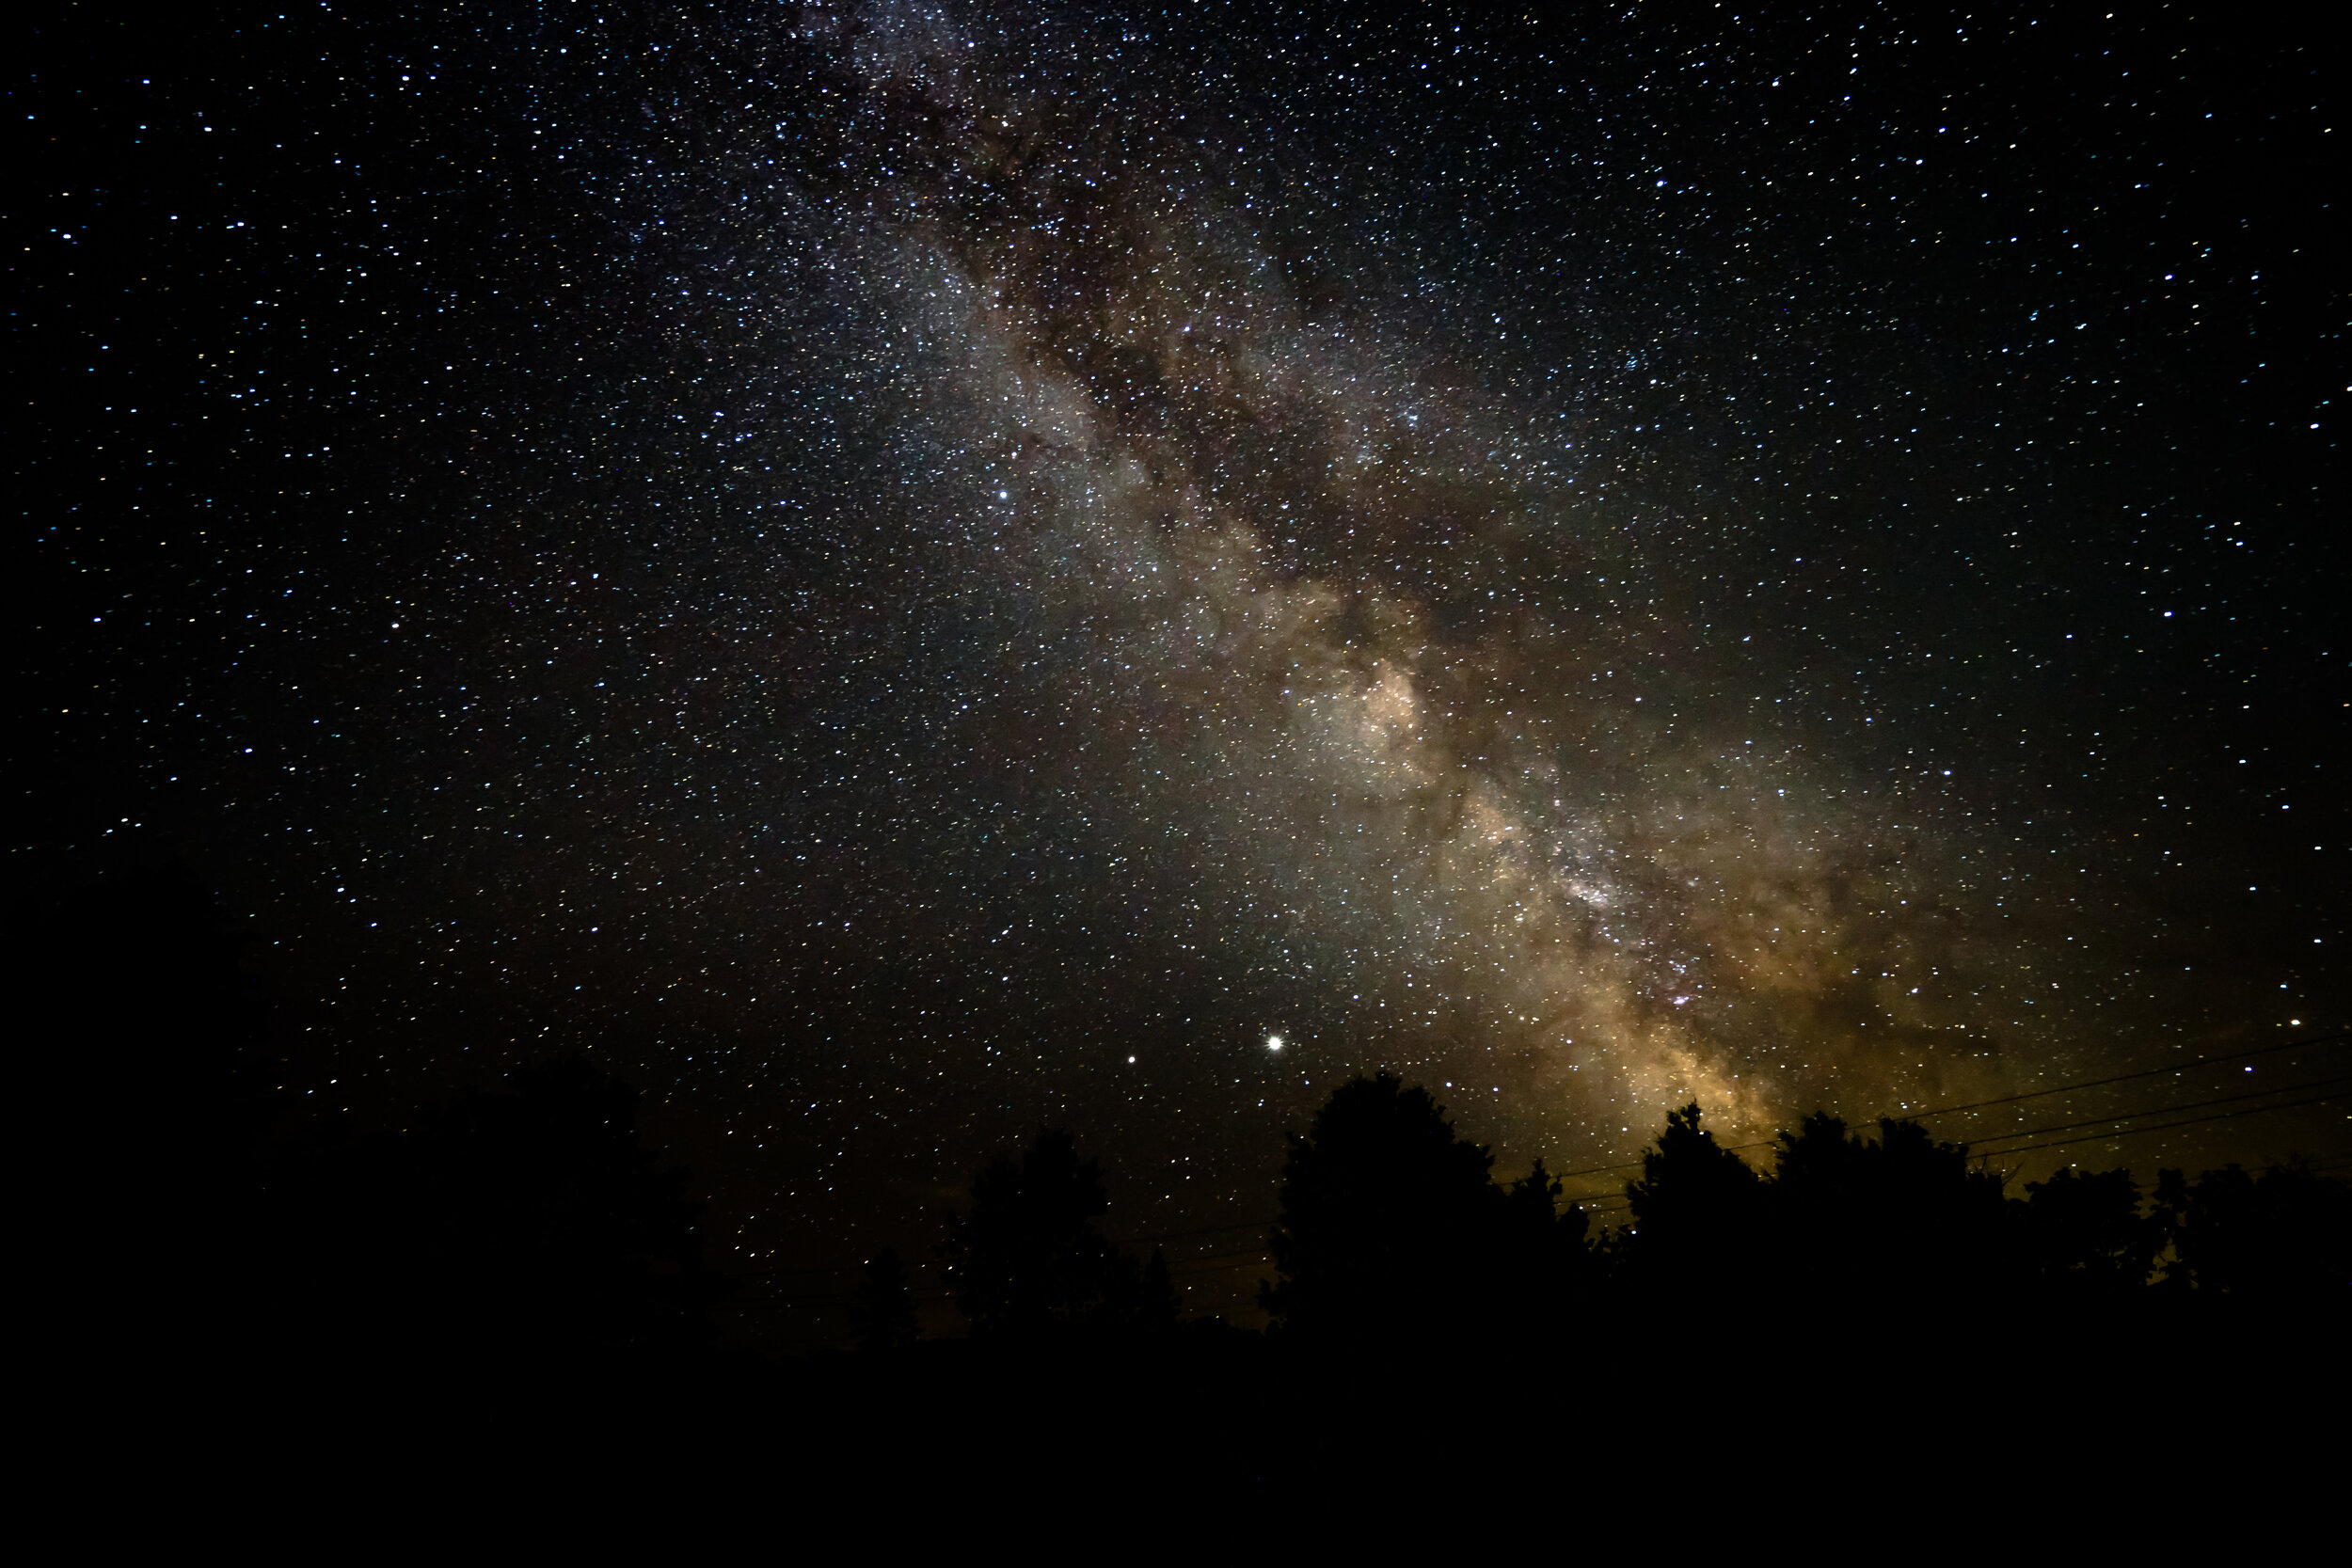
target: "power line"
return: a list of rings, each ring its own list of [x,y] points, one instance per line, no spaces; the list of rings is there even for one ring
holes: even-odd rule
[[[2194,1117],[2146,1128],[2129,1128],[2110,1132],[2091,1133],[2076,1138],[2059,1139],[2018,1148],[1971,1151],[1996,1157],[2178,1127],[2320,1103],[2342,1096],[2335,1090],[2352,1082],[2352,1074],[2340,1076],[2294,1085],[2281,1085],[2102,1117],[2091,1118],[1997,1135],[1988,1141],[1996,1142],[2117,1122],[2123,1122],[2283,1094],[2294,1094],[2312,1089],[2325,1089],[2330,1092],[2305,1099]],[[1231,1260],[1262,1261],[1271,1259],[1270,1249],[1258,1248],[1185,1259],[1168,1267],[1171,1276],[1199,1272],[1216,1272],[1203,1265],[1232,1265]],[[1168,1240],[1225,1233],[1274,1221],[1242,1221],[1229,1225],[1126,1239],[1126,1245],[1149,1240]],[[1589,1214],[1629,1207],[1629,1199],[1622,1195],[1606,1195],[1571,1201]],[[2226,1062],[2239,1058],[2232,1056],[2213,1059]],[[1752,1144],[1735,1148],[1750,1148],[1764,1146]],[[816,1273],[832,1271],[801,1270],[793,1272]],[[925,1262],[917,1267],[935,1266]]]
[[[2139,1120],[2145,1117],[2305,1090],[2333,1087],[2352,1083],[2352,1074],[2291,1085],[2271,1087],[2108,1117],[2086,1118],[2067,1123],[1990,1136],[1983,1142],[1998,1142],[2119,1121]],[[1973,1143],[1969,1146],[1974,1152],[2008,1153],[2015,1150],[1981,1150]]]
[[[1978,1143],[1998,1143],[2019,1138],[2039,1137],[2051,1132],[2072,1131],[2075,1128],[2135,1120],[2241,1101],[2352,1083],[2352,1074],[2298,1085],[2273,1086],[2220,1097],[2003,1133],[1989,1134],[1971,1143],[1971,1150],[1997,1156],[2030,1151],[2025,1148],[1979,1149]],[[1923,1116],[1975,1109],[2116,1084],[2207,1065],[2226,1064],[2296,1047],[2323,1044],[2347,1037],[2346,1031],[2184,1063],[1998,1099],[1915,1113]],[[1129,1244],[1222,1233],[1277,1223],[1269,1219],[1126,1239]],[[1613,1210],[1625,1201],[1619,1197],[1598,1194],[1590,1199],[1570,1198],[1588,1212],[1600,1212],[1604,1205]],[[1641,1161],[1566,1173],[1561,1177],[1594,1175],[1639,1167]],[[1777,1144],[1778,1137],[1738,1146],[1725,1146],[1726,1151],[1746,1151]],[[2130,1132],[2152,1131],[2159,1129],[2137,1129],[2062,1142],[2094,1141],[2098,1136],[2128,1136]],[[2058,1142],[2032,1146],[2036,1148],[2060,1146]],[[2317,1101],[2294,1101],[2297,1106]],[[2284,1109],[2284,1105],[2255,1109]],[[2190,1125],[2185,1122],[2166,1125]]]
[[[2320,1036],[1984,1101],[1909,1113],[1905,1119],[1947,1114],[2067,1093],[2331,1042],[2352,1037],[2352,1030]],[[2269,1096],[2352,1083],[2352,1075],[2293,1085],[2281,1085],[2141,1111],[1984,1136],[1980,1143],[1997,1143],[2107,1123],[2128,1121]],[[1971,1151],[1999,1157],[2284,1109],[2298,1108],[2341,1097],[2333,1091],[2314,1098],[2109,1132],[2092,1133],[2018,1148],[1983,1150],[1971,1142]],[[1116,1245],[1140,1245],[1274,1226],[1278,1216],[1114,1239]],[[1263,1259],[1271,1255],[1263,1250],[1185,1259],[1169,1268],[1170,1275],[1200,1271],[1200,1265],[1234,1259]],[[1602,1194],[1568,1200],[1592,1214],[1630,1205],[1623,1194]],[[1644,1161],[1635,1161],[1555,1174],[1561,1180],[1641,1168]],[[858,1272],[855,1267],[826,1268],[776,1265],[771,1272],[841,1276]],[[1742,1152],[1776,1145],[1779,1137],[1723,1148],[1727,1152]],[[931,1260],[909,1259],[909,1268],[930,1270],[940,1266]],[[807,1302],[854,1300],[853,1294],[812,1299]],[[946,1294],[924,1293],[917,1300],[941,1301]]]
[[[1978,1101],[1909,1113],[1912,1117],[1940,1115],[2096,1087],[2165,1073],[2185,1071],[2197,1067],[2239,1061],[2250,1057],[2352,1037],[2352,1032],[2338,1032],[2327,1035],[2255,1048],[2244,1052],[2196,1059],[2188,1062],[2148,1069],[2111,1077]]]
[[[1272,1256],[1270,1248],[1261,1248],[1215,1255],[1188,1260],[1181,1267],[1169,1267],[1168,1274],[1173,1277],[1195,1272],[1216,1272],[1213,1270],[1203,1271],[1200,1266],[1210,1264],[1225,1264],[1232,1260],[1269,1260]]]
[[[1113,1239],[1116,1244],[1136,1244],[1223,1233],[1239,1229],[1252,1228],[1272,1224],[1272,1220],[1248,1220],[1226,1225]]]
[[[2234,1062],[2257,1055],[2323,1044],[2352,1037],[2352,1030],[2323,1035],[2103,1078],[1973,1102],[1909,1113],[1901,1120],[2063,1094],[2171,1072],[2186,1071],[2199,1067]],[[1645,1160],[1634,1161],[1555,1174],[1562,1180],[1641,1168]],[[1726,1151],[1745,1151],[1777,1144],[1778,1136],[1737,1146],[1723,1146]],[[2006,1136],[2029,1136],[2035,1133],[2013,1133]]]
[[[2040,1149],[2129,1136],[2215,1120],[2225,1119],[2317,1104],[2344,1098],[2344,1090],[2334,1090],[2308,1099],[2273,1105],[2221,1112],[2148,1127],[2126,1129],[2112,1132],[2084,1134],[1997,1152],[2004,1156]]]
[[[2125,1120],[2315,1087],[2327,1088],[2328,1092],[2270,1105],[2215,1112],[2150,1126],[2057,1139],[1993,1153],[2003,1156],[2133,1135],[2323,1103],[2346,1098],[2340,1085],[2352,1083],[2352,1076],[2176,1105],[2101,1120]],[[1186,1259],[1168,1269],[1170,1277],[1223,1272],[1271,1260],[1271,1249],[1259,1248]],[[734,1309],[746,1310],[757,1307],[818,1307],[851,1305],[859,1298],[854,1291],[818,1296],[786,1297],[762,1294],[743,1302]],[[1629,1206],[1629,1199],[1621,1196],[1574,1201],[1588,1213]],[[928,1304],[949,1300],[950,1291],[909,1292],[915,1302]],[[2073,1123],[2009,1136],[2025,1136],[2096,1123]],[[795,1268],[782,1272],[842,1275],[852,1271]],[[2310,1168],[2322,1171],[2351,1164],[2352,1160],[2334,1160]],[[1212,1234],[1239,1227],[1232,1226],[1171,1234]]]
[[[1270,1261],[1271,1254],[1260,1254],[1248,1257],[1235,1255],[1239,1260],[1220,1263],[1198,1270],[1170,1270],[1171,1278],[1182,1277],[1194,1273],[1205,1275],[1233,1272],[1246,1267],[1261,1265]]]
[[[2337,1088],[2352,1082],[2352,1074],[2295,1085],[2280,1085],[2143,1110],[1994,1135],[1982,1141],[1997,1143],[2118,1122],[2126,1122],[2251,1100],[2322,1088],[2331,1092],[2312,1098],[2165,1123],[2155,1127],[2130,1128],[2011,1148],[1983,1149],[1973,1143],[1967,1146],[1972,1153],[1996,1158],[2040,1149],[2182,1126],[2314,1104],[2338,1097]],[[1588,1212],[1598,1212],[1630,1201],[1620,1196],[1597,1196],[1589,1199],[1570,1199]],[[1760,1144],[1729,1147],[1740,1149],[1766,1147]]]

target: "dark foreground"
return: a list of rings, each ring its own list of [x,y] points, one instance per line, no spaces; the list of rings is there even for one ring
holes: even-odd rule
[[[1182,1504],[1195,1518],[1343,1499],[1367,1521],[1407,1498],[1448,1512],[1784,1478],[1781,1502],[1871,1478],[1906,1495],[2015,1498],[2065,1478],[2145,1491],[2168,1466],[2194,1479],[2259,1450],[2281,1476],[2325,1460],[2342,1408],[2352,1252],[2344,1183],[2297,1167],[2176,1178],[2143,1195],[2119,1171],[2053,1180],[2018,1200],[1906,1123],[1863,1137],[1822,1117],[1784,1136],[1773,1171],[1752,1170],[1679,1112],[1629,1187],[1635,1224],[1598,1237],[1541,1172],[1505,1187],[1424,1094],[1385,1077],[1345,1085],[1292,1148],[1276,1230],[1272,1333],[1176,1319],[1165,1272],[1104,1242],[1100,1173],[1050,1132],[980,1174],[943,1248],[968,1338],[916,1339],[903,1274],[877,1269],[863,1296],[857,1350],[776,1359],[723,1345],[713,1314],[734,1285],[705,1262],[683,1178],[638,1142],[633,1093],[573,1061],[421,1111],[404,1132],[365,1133],[292,1104],[268,1083],[258,1006],[199,917],[201,895],[167,879],[60,911],[18,947],[44,957],[58,1028],[80,1044],[53,1101],[83,1110],[48,1129],[42,1256],[57,1260],[47,1331],[62,1452],[142,1476],[196,1509],[409,1493],[516,1505],[584,1490],[624,1512],[661,1495],[721,1516],[761,1496],[879,1530],[1041,1507]],[[140,984],[110,983],[127,954]]]

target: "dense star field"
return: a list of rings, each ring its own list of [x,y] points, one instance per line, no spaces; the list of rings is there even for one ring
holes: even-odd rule
[[[1506,1169],[1624,1162],[1691,1099],[1736,1143],[1816,1109],[1894,1115],[2267,1044],[2343,1025],[2344,619],[2331,400],[2341,374],[2318,57],[2216,18],[1871,7],[1365,10],[1343,8],[578,4],[287,8],[155,38],[93,21],[51,36],[63,72],[19,94],[43,197],[18,209],[27,615],[39,635],[14,846],[24,864],[98,863],[120,839],[183,857],[215,887],[276,999],[289,1084],[373,1116],[575,1047],[648,1090],[715,1198],[723,1259],[820,1269],[883,1237],[927,1251],[934,1216],[987,1152],[1049,1120],[1105,1160],[1122,1234],[1264,1220],[1282,1139],[1340,1080],[1381,1065],[1432,1086]],[[2038,1152],[2028,1167],[2345,1152],[2340,1104]],[[1933,1123],[1966,1137],[2249,1087],[2213,1074]]]

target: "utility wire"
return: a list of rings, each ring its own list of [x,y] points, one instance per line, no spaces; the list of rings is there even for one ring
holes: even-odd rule
[[[1225,1225],[1114,1239],[1115,1244],[1136,1244],[1223,1233],[1239,1229],[1253,1228],[1273,1223],[1267,1220],[1247,1220]]]
[[[2203,1066],[2234,1062],[2257,1055],[2332,1042],[2352,1037],[2352,1030],[2339,1032],[2150,1069],[2106,1078],[2082,1082],[1979,1101],[1908,1113],[1901,1120],[2058,1095],[2170,1072],[2185,1071]],[[1635,1161],[1555,1174],[1562,1180],[1640,1168],[1645,1161]],[[1726,1151],[1740,1151],[1768,1147],[1779,1141],[1777,1137],[1737,1146],[1724,1146]]]
[[[2141,1127],[2060,1138],[2012,1148],[1983,1150],[1971,1148],[1971,1152],[1992,1158],[2136,1135],[2140,1133],[2318,1104],[2344,1098],[2344,1090],[2328,1085],[2352,1084],[2352,1078],[2340,1078],[2174,1105],[2115,1117],[2100,1118],[2013,1133],[2008,1137],[2027,1137],[2084,1126],[2095,1126],[2111,1121],[2126,1121],[2270,1095],[2296,1093],[2305,1089],[2325,1088],[2329,1092],[2270,1105],[2253,1106]],[[1629,1199],[1620,1194],[1568,1200],[1591,1215],[1629,1208]],[[2352,1157],[2327,1162],[2308,1167],[2321,1173],[2352,1164]]]
[[[2103,1086],[2209,1065],[2231,1063],[2280,1051],[2352,1037],[2352,1032],[2338,1032],[2169,1066],[1993,1100],[1919,1112],[1916,1116],[1938,1115]],[[2233,1095],[2005,1133],[1990,1133],[1977,1142],[1993,1143],[2112,1122],[2131,1120],[2348,1082],[2352,1077],[2341,1077],[2299,1085],[2275,1086]],[[1218,1234],[1273,1225],[1273,1219],[1233,1222],[1228,1225],[1124,1238],[1119,1244],[1137,1244]],[[1591,1213],[1620,1206],[1622,1197],[1597,1194],[1590,1199],[1570,1198]],[[1562,1180],[1639,1168],[1639,1161],[1559,1174]],[[1777,1137],[1737,1146],[1725,1146],[1726,1151],[1745,1151],[1776,1145]],[[1983,1151],[1997,1155],[2027,1151],[2022,1148]],[[2034,1148],[2058,1147],[2048,1143]]]
[[[2148,1127],[2054,1140],[2002,1153],[2017,1153],[2096,1141],[2322,1103],[2344,1098],[2344,1090],[2334,1091],[2281,1104],[2219,1112]],[[1171,1278],[1196,1274],[1210,1275],[1270,1261],[1271,1251],[1263,1248],[1190,1259],[1168,1270]],[[859,1298],[854,1291],[827,1295],[797,1297],[760,1296],[731,1307],[723,1304],[720,1310],[748,1310],[756,1307],[828,1307],[851,1304]],[[1613,1210],[1629,1202],[1618,1196],[1578,1205],[1592,1213],[1604,1205]],[[949,1299],[946,1291],[909,1292],[917,1303],[934,1303]],[[2352,1160],[2336,1160],[2310,1168],[2322,1171],[2351,1164]],[[824,1272],[816,1270],[799,1270],[803,1273]]]
[[[2328,1092],[2277,1104],[2223,1111],[2145,1127],[2058,1139],[2013,1149],[1994,1151],[2000,1156],[2110,1139],[2328,1102],[2345,1098],[2343,1088],[2328,1088]],[[1271,1249],[1262,1248],[1188,1259],[1168,1269],[1171,1277],[1230,1271],[1253,1263],[1270,1261]],[[2352,1078],[2340,1078],[2168,1107],[2104,1120],[2127,1120],[2258,1097],[2263,1094],[2293,1093],[2303,1089],[2352,1083]],[[734,1308],[742,1311],[756,1307],[787,1307],[848,1305],[858,1299],[855,1291],[819,1296],[788,1297],[761,1295]],[[1578,1206],[1589,1213],[1630,1205],[1623,1196],[1579,1202]],[[949,1291],[909,1292],[919,1303],[933,1303],[948,1299]],[[804,1268],[781,1271],[803,1274],[845,1274],[851,1271]],[[2322,1171],[2351,1164],[2352,1160],[2332,1160],[2311,1168]],[[2094,1123],[2072,1123],[2010,1136],[2034,1136],[2042,1132]],[[1174,1234],[1215,1234],[1236,1227],[1229,1226]]]
[[[2101,1079],[1978,1101],[1908,1113],[1911,1117],[1941,1115],[2110,1085],[2165,1073],[2184,1071],[2201,1066],[2233,1062],[2259,1055],[2352,1037],[2352,1032],[2338,1032],[2294,1041],[2282,1042],[2237,1053],[2197,1059],[2189,1062],[2153,1068]]]
[[[1204,1258],[1189,1259],[1181,1267],[1171,1266],[1168,1271],[1171,1277],[1200,1271],[1200,1265],[1225,1263],[1231,1260],[1265,1260],[1273,1257],[1270,1248],[1261,1248],[1213,1255]]]
[[[1904,1120],[2046,1097],[2249,1058],[2352,1037],[2352,1030],[2328,1034],[2107,1077],[1989,1100],[1908,1113]],[[2261,1097],[2352,1083],[2352,1077],[2341,1077],[2299,1085],[2279,1086],[2142,1111],[2004,1133],[1987,1134],[1980,1142],[1994,1143],[2120,1121],[2128,1121]],[[2314,1104],[2341,1096],[2331,1093],[2317,1098],[2106,1133],[2096,1133],[2013,1148],[1974,1151],[1998,1157],[2220,1119]],[[1238,1230],[1272,1227],[1274,1217],[1113,1239],[1113,1245],[1133,1245],[1230,1233]],[[1635,1161],[1555,1174],[1559,1180],[1607,1174],[1642,1167],[1644,1161]],[[1568,1199],[1591,1213],[1628,1203],[1620,1194]],[[1200,1264],[1228,1258],[1269,1257],[1262,1251],[1249,1254],[1235,1253],[1184,1259],[1181,1265],[1170,1265],[1171,1275],[1191,1270]],[[778,1267],[772,1272],[840,1275],[856,1272],[852,1268]],[[1778,1137],[1724,1148],[1726,1152],[1742,1152],[1777,1144]],[[929,1260],[907,1260],[911,1269],[932,1269],[938,1265]],[[917,1299],[945,1299],[937,1295]]]
[[[2272,1105],[2220,1112],[2147,1127],[2127,1129],[2113,1132],[2085,1134],[1998,1152],[2003,1156],[2081,1143],[2101,1141],[2212,1121],[2318,1104],[2345,1098],[2345,1091],[2339,1089],[2307,1099]]]
[[[2097,1117],[1989,1136],[1984,1142],[2000,1142],[2022,1137],[2038,1137],[2051,1132],[2071,1131],[2079,1127],[2099,1126],[2113,1122],[2130,1121],[2191,1110],[2201,1110],[2215,1105],[2233,1104],[2242,1101],[2315,1089],[2334,1089],[2341,1085],[2352,1084],[2352,1074],[2289,1085],[2280,1085],[2101,1117]],[[2312,1099],[2299,1100],[2270,1106],[2261,1106],[2225,1113],[2218,1117],[2201,1117],[2149,1128],[2131,1129],[2112,1133],[2095,1133],[2074,1139],[2065,1139],[2031,1146],[2035,1149],[2082,1142],[2097,1141],[2101,1138],[2132,1135],[2137,1132],[2161,1130],[2165,1127],[2190,1125],[2199,1122],[2310,1105],[2341,1096],[2331,1092]],[[1619,1194],[1568,1199],[1589,1213],[1627,1206],[1629,1200]],[[1189,1235],[1217,1234],[1260,1224],[1271,1225],[1273,1221],[1257,1221],[1185,1232],[1171,1232],[1158,1238],[1133,1238],[1134,1241],[1170,1239]],[[2029,1151],[2026,1149],[1981,1149],[1971,1144],[1971,1152],[1996,1157]],[[1184,1259],[1183,1267],[1187,1268],[1211,1259]],[[1731,1147],[1741,1149],[1767,1147],[1763,1143]],[[2210,1059],[2217,1061],[2237,1060],[2236,1055]],[[1213,1258],[1240,1257],[1244,1254],[1218,1254]],[[1248,1256],[1263,1257],[1266,1253],[1261,1251]],[[1171,1274],[1179,1272],[1179,1267],[1171,1265]]]
[[[2012,1148],[1985,1149],[1969,1144],[1970,1152],[1994,1159],[2039,1149],[2132,1135],[2165,1129],[2315,1104],[2342,1097],[2341,1086],[2352,1083],[2352,1074],[2334,1078],[2260,1089],[2103,1117],[2090,1118],[1993,1136],[1985,1142],[1997,1142],[2118,1122],[2126,1122],[2246,1101],[2317,1089],[2329,1091],[2316,1097],[2183,1119],[2155,1126],[2090,1133]],[[1613,1209],[1629,1201],[1622,1196],[1601,1196],[1589,1199],[1569,1199],[1591,1213]],[[1734,1148],[1750,1148],[1763,1146],[1752,1144]]]
[[[1990,1143],[2023,1137],[2029,1137],[2118,1121],[2128,1121],[2186,1110],[2193,1110],[2280,1094],[2334,1087],[2352,1083],[2352,1074],[2291,1085],[2283,1085],[2187,1102],[2134,1113],[2089,1118],[2030,1130],[1991,1135],[1982,1141]],[[1970,1146],[1972,1152],[2007,1153],[2012,1150],[1984,1150],[1972,1142]]]

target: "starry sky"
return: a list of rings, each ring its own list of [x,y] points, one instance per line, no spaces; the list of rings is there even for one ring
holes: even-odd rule
[[[22,577],[35,630],[13,855],[38,867],[167,848],[212,881],[275,996],[289,1086],[368,1116],[575,1048],[642,1085],[707,1186],[729,1259],[814,1268],[885,1238],[919,1250],[977,1160],[1044,1120],[1070,1127],[1111,1174],[1116,1228],[1162,1233],[1265,1218],[1284,1132],[1350,1073],[1384,1066],[1432,1086],[1506,1172],[1626,1161],[1692,1098],[1736,1142],[1816,1109],[1897,1114],[2255,1046],[2343,1023],[2344,631],[2332,402],[2344,376],[2318,57],[2216,7],[2048,17],[2030,8],[1663,6],[1571,8],[850,4],[539,4],[255,8],[159,33],[68,16],[16,89],[20,162],[47,182],[15,211]],[[2343,1147],[2340,1107],[2039,1154],[2140,1165]],[[1947,1136],[2029,1125],[2048,1102],[1937,1125]]]

